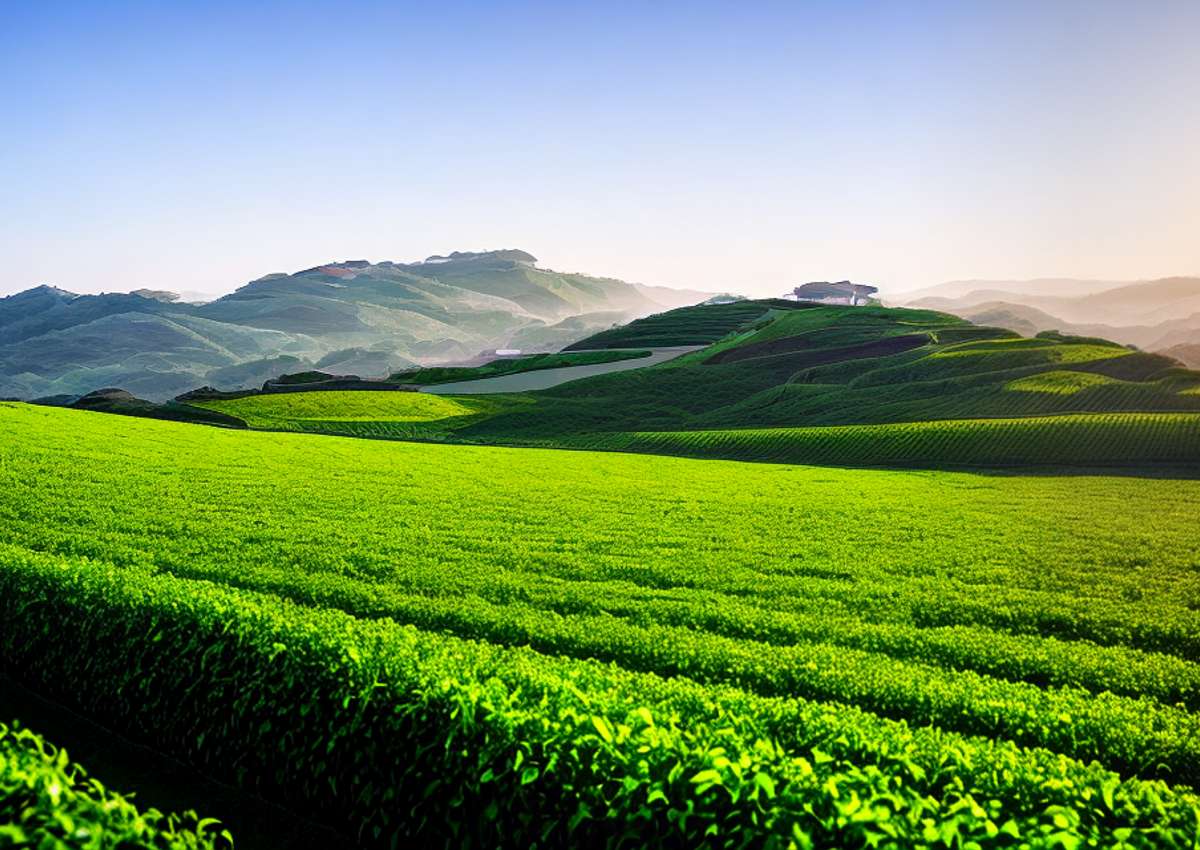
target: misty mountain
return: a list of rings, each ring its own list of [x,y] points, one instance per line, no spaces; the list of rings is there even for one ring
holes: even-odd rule
[[[1200,344],[1200,277],[1174,277],[1133,283],[1047,279],[1031,281],[958,281],[908,294],[902,301],[908,306],[949,312],[974,322],[1007,328],[1025,334],[1051,330],[1086,336],[1098,336],[1151,351],[1166,352],[1177,358],[1186,347]]]
[[[187,303],[160,289],[124,294],[79,295],[43,285],[0,300],[0,396],[30,397],[82,393],[101,387],[119,386],[147,399],[163,399],[203,384],[232,389],[309,366],[373,378],[416,363],[424,365],[473,357],[483,350],[507,347],[553,349],[618,322],[705,299],[707,293],[641,286],[613,279],[541,269],[532,255],[518,250],[455,253],[409,264],[360,260],[331,263],[292,274],[270,274],[210,303]]]
[[[970,299],[977,303],[990,299],[987,295],[1004,294],[1008,295],[1076,297],[1089,295],[1126,285],[1128,281],[1096,280],[1086,280],[1067,278],[1038,278],[1026,280],[975,279],[951,281],[905,293],[899,298],[893,299],[907,304],[926,298]]]

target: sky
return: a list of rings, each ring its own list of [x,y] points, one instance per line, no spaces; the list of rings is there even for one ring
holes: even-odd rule
[[[283,2],[6,2],[0,15],[0,296],[44,283],[83,293],[149,287],[217,294],[265,274],[345,259],[412,261],[439,252],[514,247],[532,252],[544,267],[681,287],[773,296],[803,281],[848,278],[899,291],[959,278],[1071,277],[1132,280],[1200,271],[1200,2],[1053,0],[858,2],[455,3]]]

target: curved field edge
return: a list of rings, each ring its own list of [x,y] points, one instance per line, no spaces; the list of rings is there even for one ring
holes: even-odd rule
[[[447,397],[414,392],[356,390],[332,390],[316,392],[264,394],[232,399],[196,400],[188,404],[233,416],[245,421],[250,427],[277,427],[282,423],[315,421],[370,421],[423,422],[473,415],[488,410],[488,405]]]
[[[1,513],[13,543],[64,553],[69,571],[86,555],[110,573],[159,571],[292,598],[318,611],[331,606],[357,616],[401,619],[423,628],[510,646],[618,662],[622,667],[692,681],[697,699],[728,691],[767,707],[792,695],[872,707],[878,714],[937,724],[941,734],[980,732],[1102,761],[1119,771],[1196,782],[1188,715],[1165,706],[1101,694],[1110,684],[1129,694],[1191,701],[1191,666],[1199,636],[1192,525],[1198,491],[1190,481],[994,478],[958,473],[855,472],[648,457],[393,444],[205,429],[19,406],[0,408],[11,439],[0,448]],[[1072,671],[1095,694],[1022,688],[1016,680],[1064,674],[1097,638],[1112,648]],[[985,629],[949,632],[929,627],[958,622],[1001,630],[991,643]],[[954,672],[983,666],[1008,683]],[[1122,646],[1176,653],[1174,659],[1128,652]],[[1001,650],[982,662],[961,662],[982,648]],[[54,624],[67,620],[34,605],[33,613]],[[1167,691],[1144,686],[1158,675]],[[728,606],[728,618],[704,615]]]
[[[625,432],[569,438],[570,446],[581,448],[800,464],[866,466],[910,465],[982,467],[989,466],[1127,466],[1175,464],[1190,468],[1200,467],[1200,414],[1119,413],[1115,414],[1085,414],[1007,419],[946,420],[895,424],[652,432]]]
[[[636,836],[639,846],[695,845],[791,847],[942,846],[948,833],[979,847],[1105,845],[1190,848],[1199,838],[1200,801],[1192,793],[1118,775],[1046,752],[907,726],[843,706],[767,698],[521,650],[509,650],[335,612],[298,607],[267,596],[87,561],[68,561],[4,547],[0,575],[0,656],[8,668],[175,754],[333,824],[356,826],[360,841],[380,847],[419,837],[428,846],[560,844],[572,842],[612,847]]]
[[[86,847],[134,847],[158,850],[230,850],[234,841],[216,821],[199,818],[195,813],[165,814],[155,809],[139,809],[128,797],[106,787],[45,737],[17,725],[0,722],[0,846],[49,848]]]

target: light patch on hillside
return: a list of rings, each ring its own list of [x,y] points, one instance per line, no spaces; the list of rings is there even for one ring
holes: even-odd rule
[[[1051,371],[1022,378],[1008,382],[1004,388],[1010,391],[1045,393],[1057,395],[1072,395],[1089,388],[1114,383],[1114,379],[1107,376],[1091,373],[1068,371]]]
[[[478,408],[451,398],[406,391],[319,391],[260,395],[234,399],[197,402],[193,404],[226,413],[244,420],[251,427],[273,427],[283,422],[306,421],[369,421],[424,422],[474,414]]]

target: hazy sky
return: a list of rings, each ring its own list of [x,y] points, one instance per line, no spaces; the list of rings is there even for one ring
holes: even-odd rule
[[[353,258],[409,260],[457,249],[523,247],[550,267],[654,283],[771,295],[804,280],[848,277],[898,289],[963,277],[1071,276],[1128,279],[1200,272],[1200,2],[1060,0],[981,2],[472,3],[66,2],[5,0],[0,12],[0,295],[45,282],[81,292],[147,287],[222,292],[263,274]]]

